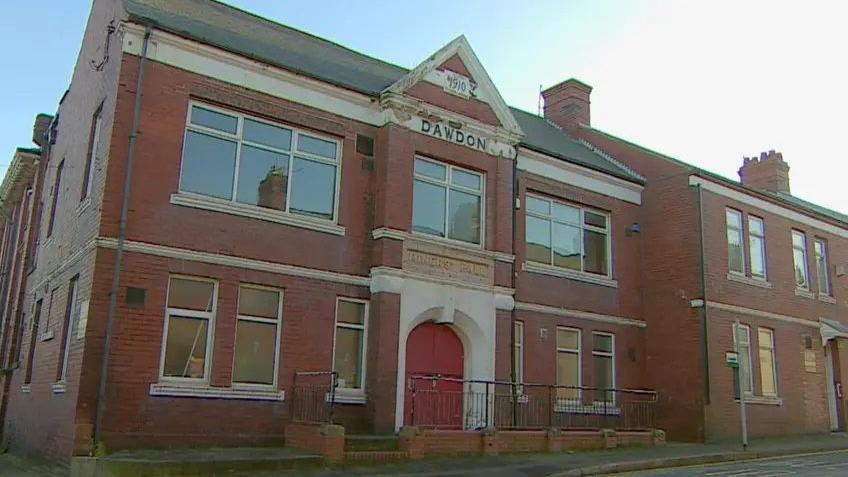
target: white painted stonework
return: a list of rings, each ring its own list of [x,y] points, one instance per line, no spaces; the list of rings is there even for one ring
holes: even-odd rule
[[[406,385],[406,345],[409,334],[417,326],[428,321],[446,324],[451,327],[463,344],[465,379],[493,380],[495,371],[496,308],[496,294],[490,292],[435,283],[408,278],[403,278],[403,283],[398,287],[401,298],[399,325],[398,363],[396,414],[396,430],[403,426]],[[396,280],[393,285],[399,285]]]

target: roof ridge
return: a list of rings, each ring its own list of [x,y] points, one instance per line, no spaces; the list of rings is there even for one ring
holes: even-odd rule
[[[595,153],[601,156],[612,163],[634,175],[642,180],[647,182],[647,178],[629,166],[611,156],[603,150],[593,144],[582,138],[576,140],[585,146]]]

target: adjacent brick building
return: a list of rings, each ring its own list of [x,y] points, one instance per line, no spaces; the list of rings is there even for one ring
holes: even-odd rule
[[[826,363],[837,351],[845,309],[846,219],[787,195],[740,185],[628,143],[589,127],[589,86],[572,79],[545,91],[545,118],[507,106],[463,36],[449,43],[409,71],[221,4],[200,0],[95,0],[72,81],[39,151],[24,152],[28,169],[12,168],[0,191],[6,212],[3,264],[27,274],[3,275],[3,296],[21,295],[3,308],[4,439],[13,450],[58,460],[95,451],[154,446],[280,445],[299,390],[295,381],[327,378],[302,372],[337,372],[335,418],[351,433],[392,433],[413,422],[414,375],[439,375],[443,393],[475,389],[468,381],[525,383],[512,405],[533,402],[535,384],[564,386],[555,390],[557,403],[583,415],[625,405],[618,389],[658,388],[661,424],[673,437],[696,439],[729,437],[735,421],[730,371],[721,366],[736,316],[751,326],[750,348],[762,347],[759,328],[769,331],[774,381],[754,380],[753,433],[784,434],[828,430]],[[810,272],[808,289],[794,292],[788,230],[794,227],[827,243],[828,291],[818,289]],[[752,277],[748,247],[727,248],[726,210],[757,215],[765,224],[767,279]],[[746,180],[762,188],[784,183],[758,168],[766,159],[746,164]],[[446,422],[461,428],[478,428],[480,417],[460,408]],[[727,269],[742,249],[741,274]],[[759,359],[747,365],[760,378]],[[806,259],[815,271],[811,244]]]

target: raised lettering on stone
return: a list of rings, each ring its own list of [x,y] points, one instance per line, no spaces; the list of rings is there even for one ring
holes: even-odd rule
[[[441,123],[434,123],[422,118],[420,132],[432,136],[451,142],[465,146],[474,149],[486,152],[487,143],[487,139],[476,136],[451,127]]]

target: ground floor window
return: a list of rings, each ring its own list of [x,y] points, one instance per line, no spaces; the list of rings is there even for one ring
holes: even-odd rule
[[[513,350],[513,367],[514,373],[513,380],[518,383],[524,383],[523,362],[524,325],[524,323],[520,321],[516,321],[514,324]]]
[[[761,383],[761,391],[763,396],[777,396],[776,381],[775,348],[774,341],[774,333],[771,329],[763,328],[758,328],[758,338],[759,360]]]
[[[557,371],[556,384],[559,386],[565,386],[557,389],[557,398],[564,399],[578,399],[580,395],[579,387],[581,383],[580,360],[580,349],[581,331],[578,329],[558,327],[556,339],[557,343]]]
[[[196,277],[172,276],[169,281],[161,373],[162,377],[198,380],[208,380],[211,351],[211,339],[215,316],[215,308],[217,293],[217,283],[211,280]]]
[[[241,285],[239,292],[233,371],[233,383],[275,386],[278,366],[280,322],[282,311],[282,294],[279,290],[250,285]]]
[[[338,387],[342,389],[362,390],[364,386],[366,332],[368,305],[367,301],[345,298],[339,298],[337,302],[334,346],[333,369],[338,375]]]
[[[734,326],[735,333],[733,337],[734,345],[738,346],[740,379],[740,384],[745,393],[750,394],[753,392],[753,382],[751,358],[750,339],[750,328],[746,325],[739,325],[738,328]],[[740,378],[744,375],[744,380]]]
[[[615,386],[614,347],[614,337],[611,333],[594,332],[592,352],[594,388],[597,388],[595,400],[603,402],[613,402],[615,398],[613,390]]]

